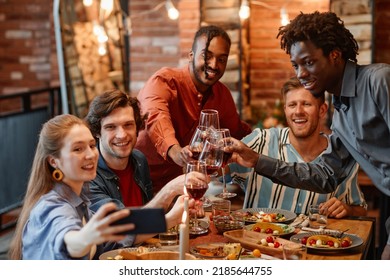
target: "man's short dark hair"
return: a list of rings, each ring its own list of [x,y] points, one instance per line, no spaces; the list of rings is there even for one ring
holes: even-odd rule
[[[199,29],[195,34],[192,46],[192,50],[195,51],[197,42],[197,39],[203,36],[207,37],[206,45],[206,49],[207,49],[211,40],[215,37],[222,37],[229,45],[230,48],[231,44],[231,40],[229,36],[225,30],[220,27],[212,25],[207,25],[209,26],[204,26]]]
[[[92,133],[95,138],[101,133],[101,123],[102,119],[110,114],[114,110],[120,107],[125,107],[129,106],[133,108],[134,116],[136,124],[137,136],[140,130],[144,129],[147,116],[141,114],[140,105],[136,97],[132,97],[128,94],[117,89],[107,91],[102,94],[95,97],[90,104],[88,113],[85,119],[89,126]]]

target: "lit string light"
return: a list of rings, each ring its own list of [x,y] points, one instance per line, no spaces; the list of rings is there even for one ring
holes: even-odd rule
[[[248,19],[250,15],[250,9],[249,5],[248,0],[243,0],[241,3],[241,5],[239,11],[239,17],[243,20]]]

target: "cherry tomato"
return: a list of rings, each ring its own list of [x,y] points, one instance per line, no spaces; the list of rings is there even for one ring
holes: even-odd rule
[[[335,246],[334,245],[334,242],[332,240],[328,240],[326,244],[331,247]]]
[[[312,246],[316,244],[317,240],[313,239],[312,238],[309,242],[309,245],[313,245]]]
[[[301,239],[301,244],[302,244],[306,245],[308,237],[306,236]]]
[[[341,247],[345,247],[343,248],[348,247],[350,246],[350,242],[349,241],[344,239],[344,240],[341,241]]]
[[[346,240],[350,243],[348,244],[352,244],[352,241],[350,237],[347,236],[345,237],[341,240]]]
[[[265,233],[270,234],[274,233],[272,232],[274,231],[270,228],[267,228],[265,231]]]
[[[257,226],[253,228],[253,231],[257,232],[261,232],[261,228],[258,226]]]
[[[280,243],[277,241],[275,241],[274,244],[274,248],[279,248],[280,247]]]
[[[273,243],[274,242],[274,238],[271,236],[267,236],[266,239],[267,243]]]

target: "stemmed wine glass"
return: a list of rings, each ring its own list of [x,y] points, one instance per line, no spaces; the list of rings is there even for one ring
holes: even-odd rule
[[[204,127],[207,129],[211,127],[214,127],[215,129],[219,129],[219,115],[217,110],[211,109],[203,109],[200,114],[199,126]]]
[[[209,139],[210,132],[210,128],[206,128],[205,126],[198,126],[190,142],[189,147],[192,153],[192,157],[194,160],[198,160],[204,146],[204,142],[208,139]],[[202,197],[200,201],[202,202],[204,208],[205,207],[210,207],[211,205],[211,201],[206,197]],[[215,130],[214,128],[211,129]]]
[[[190,149],[192,153],[192,157],[194,160],[198,160],[200,154],[203,148],[204,143],[207,138],[207,133],[208,135],[207,128],[204,126],[198,126],[195,131],[195,132],[190,141],[189,145],[189,149]]]
[[[231,198],[236,196],[238,194],[230,192],[227,190],[225,174],[225,168],[228,162],[232,155],[232,153],[227,153],[224,149],[225,147],[233,145],[233,140],[232,142],[231,137],[229,129],[225,128],[221,129],[219,129],[218,132],[220,134],[220,138],[219,143],[222,147],[223,151],[223,160],[221,166],[223,185],[223,192],[218,195],[217,196],[217,197],[224,198]]]
[[[207,177],[206,164],[200,161],[192,161],[187,163],[186,167],[185,184],[186,190],[190,196],[196,201],[195,205],[198,205],[200,200],[208,189]],[[198,221],[197,216],[198,209],[196,209],[194,217],[192,224],[190,228],[190,234],[201,234],[205,233],[209,230],[200,226]]]
[[[219,128],[219,114],[217,110],[211,109],[203,109],[200,114],[199,123],[197,128],[189,144],[189,149],[191,150],[193,159],[196,160],[198,159],[201,151],[202,151],[205,140],[209,138],[210,131],[214,131]],[[207,207],[211,206],[211,201],[206,197],[202,197],[201,199],[203,207]]]
[[[217,176],[217,172],[220,167],[221,167],[223,159],[223,148],[218,141],[214,141],[213,139],[207,139],[204,144],[203,149],[199,157],[199,161],[205,162],[208,176],[213,176],[213,177]]]

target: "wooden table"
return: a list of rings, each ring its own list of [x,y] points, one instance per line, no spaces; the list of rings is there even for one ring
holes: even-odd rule
[[[328,228],[331,229],[343,230],[348,229],[348,233],[357,235],[364,240],[361,246],[347,250],[340,250],[337,254],[333,253],[316,251],[309,249],[307,259],[312,260],[335,260],[346,259],[350,260],[371,259],[375,259],[375,218],[365,217],[351,217],[344,219],[328,219]],[[190,237],[190,247],[195,245],[213,242],[229,242],[229,240],[222,235],[218,233],[213,223],[210,222],[209,232],[203,235]],[[211,213],[206,212],[206,217]],[[298,228],[294,234],[299,232]],[[286,238],[289,239],[290,235]]]
[[[244,191],[237,185],[235,184],[227,184],[227,188],[229,192],[232,192],[237,194],[238,195],[234,197],[229,199],[231,202],[231,211],[241,209],[243,208],[244,199],[245,195]],[[215,197],[223,191],[223,185],[220,181],[213,180],[213,181],[209,183],[209,187],[206,193],[205,192],[205,197],[209,198],[210,200],[219,199],[221,198]]]

